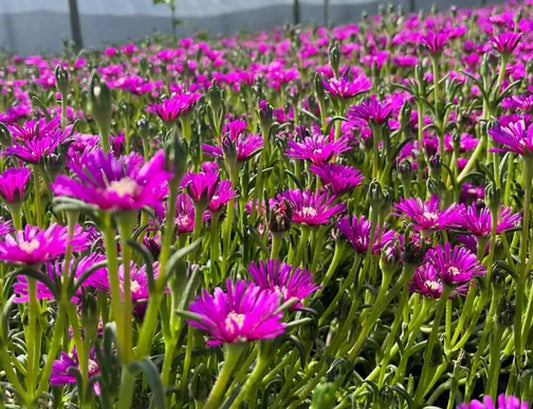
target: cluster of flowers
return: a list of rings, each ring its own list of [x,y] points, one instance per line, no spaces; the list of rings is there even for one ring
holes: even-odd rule
[[[332,29],[290,29],[207,42],[190,37],[158,44],[131,44],[67,62],[43,57],[10,57],[0,73],[0,380],[9,384],[15,401],[29,408],[48,394],[50,387],[67,386],[68,398],[80,407],[131,407],[134,398],[164,407],[378,407],[385,401],[396,407],[454,406],[458,395],[467,400],[458,409],[528,409],[524,400],[533,394],[526,363],[532,352],[531,199],[533,189],[532,50],[533,7],[529,3],[406,16],[391,9],[357,24]],[[23,320],[10,318],[17,303]],[[148,382],[135,384],[138,368]]]

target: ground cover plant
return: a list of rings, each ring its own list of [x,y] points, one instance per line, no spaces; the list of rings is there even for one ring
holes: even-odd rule
[[[0,194],[2,201],[0,231],[0,408],[8,408],[350,408],[527,408],[533,397],[533,301],[531,205],[533,176],[532,73],[533,9],[529,1],[479,9],[408,15],[391,7],[357,25],[327,28],[297,27],[214,40],[161,38],[56,58],[15,56],[3,58],[0,73]]]

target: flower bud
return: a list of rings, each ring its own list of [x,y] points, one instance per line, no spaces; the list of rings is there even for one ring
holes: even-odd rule
[[[150,134],[150,130],[149,123],[145,116],[143,116],[138,120],[136,121],[136,125],[138,129],[140,136],[144,139],[148,138]]]
[[[109,130],[110,126],[112,111],[112,106],[111,93],[105,81],[101,80],[97,72],[93,70],[89,85],[89,106],[91,114],[96,121],[101,130]]]
[[[388,242],[384,247],[381,253],[380,260],[380,267],[384,274],[391,275],[395,273],[398,269],[401,259],[401,251],[399,242],[395,239],[394,241]]]
[[[480,74],[482,78],[487,78],[487,77],[490,73],[490,57],[489,53],[488,53],[483,54],[483,55],[480,67]]]
[[[58,64],[55,69],[55,76],[56,86],[57,90],[61,93],[63,99],[66,96],[69,88],[69,78],[68,71],[60,64]]]
[[[11,146],[12,144],[12,137],[11,133],[7,127],[3,122],[0,122],[0,143],[4,146]]]
[[[176,138],[173,145],[173,170],[175,177],[180,180],[185,173],[187,168],[187,163],[188,147],[186,141],[182,138]]]
[[[329,59],[329,63],[334,72],[337,77],[338,73],[340,64],[340,46],[337,40],[336,42],[331,43],[328,52]]]
[[[325,92],[321,77],[317,72],[314,77],[314,82],[316,94],[319,101],[323,101],[325,97]]]
[[[402,129],[406,129],[410,124],[411,118],[411,107],[408,101],[406,100],[402,106],[400,110],[399,119],[401,126]]]
[[[429,172],[430,176],[437,180],[439,180],[441,176],[442,170],[442,160],[440,156],[436,155],[433,155],[429,160]]]
[[[211,106],[215,113],[219,112],[222,106],[223,97],[221,87],[217,84],[216,80],[213,80],[211,86],[208,88],[207,93],[210,107]]]
[[[369,189],[369,200],[370,206],[372,210],[379,214],[382,208],[385,203],[385,197],[383,191],[379,182],[375,179],[370,182]]]
[[[259,114],[261,126],[262,129],[266,131],[270,130],[270,128],[273,122],[273,107],[266,100],[262,100],[264,101],[259,102]]]
[[[438,341],[434,344],[433,350],[431,352],[430,361],[429,363],[431,367],[436,367],[440,365],[443,361],[444,357],[444,352],[442,342]]]
[[[316,388],[313,393],[312,401],[310,409],[329,409],[335,406],[336,401],[335,388],[334,384],[330,382],[320,383]]]
[[[501,303],[500,313],[498,317],[498,323],[503,326],[507,327],[511,327],[514,322],[515,310],[515,306],[506,300],[502,298]]]
[[[424,258],[427,250],[427,246],[425,241],[418,235],[413,234],[406,238],[402,258],[405,263],[417,266],[420,265]]]
[[[426,187],[428,192],[432,195],[439,195],[440,191],[439,181],[432,177],[429,177],[426,182]]]
[[[97,328],[99,321],[99,317],[98,310],[97,301],[94,295],[89,291],[83,289],[81,297],[81,323],[84,330],[84,335],[87,340],[91,343],[96,338]]]
[[[283,199],[283,201],[276,203],[269,208],[267,219],[269,230],[274,234],[283,234],[290,230],[291,225],[292,213],[291,209],[286,199]]]
[[[487,204],[489,208],[493,214],[497,214],[501,203],[501,189],[493,184],[495,183],[490,182],[485,189],[485,196]]]
[[[532,58],[528,60],[526,64],[526,72],[529,74],[533,74],[533,58]]]
[[[209,372],[207,368],[204,363],[200,363],[196,368],[188,385],[188,392],[190,397],[195,400],[202,402],[206,401],[209,395],[210,390],[210,386],[206,379],[209,378]]]

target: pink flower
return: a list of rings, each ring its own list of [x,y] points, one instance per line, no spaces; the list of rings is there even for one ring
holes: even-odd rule
[[[226,282],[226,292],[219,287],[216,288],[213,295],[209,294],[207,290],[203,290],[202,295],[190,304],[189,311],[198,315],[198,320],[189,320],[189,324],[208,332],[210,336],[206,344],[210,346],[217,346],[224,343],[238,343],[273,338],[283,333],[286,325],[281,322],[284,313],[277,311],[281,303],[277,294],[263,289],[253,283],[239,280],[233,284],[229,278]]]
[[[310,226],[314,226],[329,223],[332,217],[344,211],[346,207],[342,204],[333,205],[335,198],[326,191],[319,191],[313,192],[310,190],[303,191],[299,190],[289,190],[282,193],[277,196],[278,201],[287,200],[292,212],[292,222],[298,224],[305,224]]]

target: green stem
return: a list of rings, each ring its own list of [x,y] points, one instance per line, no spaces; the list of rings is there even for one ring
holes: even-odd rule
[[[225,358],[223,366],[205,404],[202,409],[216,409],[220,407],[220,402],[226,391],[226,385],[231,379],[231,375],[237,363],[245,348],[243,344],[225,344]]]
[[[444,285],[439,301],[437,304],[432,329],[424,355],[424,362],[419,382],[414,399],[415,403],[420,403],[425,395],[427,387],[430,383],[433,376],[430,372],[432,365],[433,358],[432,356],[434,347],[438,337],[440,324],[451,290],[448,286]]]
[[[270,259],[274,259],[273,260],[278,258],[281,247],[283,240],[283,234],[273,233],[272,234],[272,243],[270,255]]]
[[[40,315],[40,309],[39,302],[37,298],[37,282],[35,278],[27,277],[29,301],[29,319],[27,345],[28,352],[27,359],[26,388],[32,399],[33,400],[36,389],[36,376],[38,373],[40,356],[37,356],[40,349],[38,345],[41,341],[38,329],[38,318]]]

